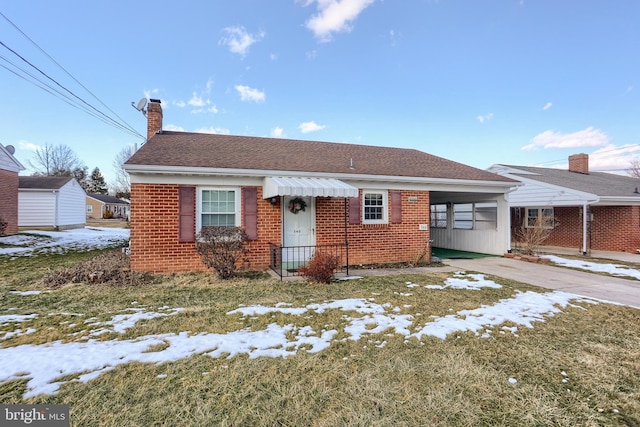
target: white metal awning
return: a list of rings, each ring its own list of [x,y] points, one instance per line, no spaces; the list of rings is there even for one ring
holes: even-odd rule
[[[296,196],[327,197],[339,197],[341,198],[358,196],[358,188],[354,187],[339,180],[330,178],[285,177],[267,177],[264,179],[263,192],[263,198],[267,199],[276,196]]]

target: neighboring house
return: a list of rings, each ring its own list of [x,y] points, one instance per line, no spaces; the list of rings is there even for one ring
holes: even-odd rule
[[[19,181],[19,195],[18,199],[19,215],[19,228],[31,228],[60,230],[84,227],[86,223],[86,193],[74,177],[36,176],[20,176]]]
[[[4,146],[0,143],[0,221],[4,224],[4,231],[0,228],[0,235],[5,234],[14,234],[18,232],[18,173],[26,168],[14,157],[15,149],[12,145]]]
[[[93,219],[112,218],[129,219],[129,202],[117,198],[112,196],[96,193],[87,193],[86,198],[86,217]]]
[[[640,248],[640,179],[607,173],[589,171],[589,160],[587,154],[577,154],[569,157],[569,170],[496,164],[488,170],[520,181],[524,184],[508,196],[512,219],[512,228],[514,232],[520,227],[533,227],[538,216],[548,216],[554,219],[553,231],[544,245],[574,248],[585,255],[591,250],[598,250],[628,252],[637,252]]]
[[[123,165],[131,178],[131,267],[136,271],[171,272],[206,269],[194,247],[197,234],[206,225],[242,226],[249,237],[247,267],[254,269],[270,268],[282,274],[304,262],[317,250],[338,252],[343,266],[414,261],[424,254],[430,260],[430,240],[435,246],[503,255],[509,247],[509,226],[507,194],[518,183],[511,179],[415,150],[350,144],[239,136],[162,131],[162,109],[159,100],[151,100],[148,106],[148,141]]]

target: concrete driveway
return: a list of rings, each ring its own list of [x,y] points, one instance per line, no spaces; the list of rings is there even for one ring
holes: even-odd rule
[[[559,290],[576,294],[582,296],[591,297],[634,307],[640,309],[640,281],[605,276],[587,272],[583,272],[570,269],[506,258],[494,258],[462,259],[445,259],[443,263],[460,270],[480,272],[550,289]]]

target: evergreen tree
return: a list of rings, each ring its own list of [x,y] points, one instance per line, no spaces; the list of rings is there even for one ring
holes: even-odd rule
[[[89,192],[88,169],[86,166],[78,166],[71,172],[74,177],[85,191],[85,192]]]
[[[91,173],[89,180],[88,189],[87,191],[91,193],[106,194],[108,193],[108,188],[104,177],[101,173],[98,167],[95,167]]]

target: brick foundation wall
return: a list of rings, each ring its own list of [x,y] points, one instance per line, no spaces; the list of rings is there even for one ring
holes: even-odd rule
[[[18,173],[4,170],[0,170],[0,217],[7,222],[7,226],[5,230],[6,235],[18,233],[18,192],[19,182]]]
[[[178,243],[178,185],[131,184],[131,266],[134,271],[157,272],[175,272],[202,271],[206,269],[195,249],[195,243]],[[412,261],[423,251],[429,238],[429,230],[419,231],[417,226],[429,223],[429,192],[402,191],[402,223],[377,225],[348,224],[350,265]],[[257,186],[258,206],[258,239],[248,242],[248,261],[242,267],[247,269],[262,270],[269,267],[269,242],[280,244],[282,232],[280,200],[274,206],[267,200],[262,199],[262,188]],[[345,214],[344,199],[332,198],[316,198],[316,245],[344,243],[344,223]],[[418,202],[408,202],[410,196],[418,196]]]
[[[640,206],[595,206],[589,208],[594,220],[588,223],[588,234],[587,248],[594,250],[625,252],[635,253],[640,247]],[[567,247],[581,249],[583,244],[582,240],[583,230],[582,207],[555,207],[554,212],[557,226],[544,244],[550,246]],[[512,209],[512,222],[514,218]]]

